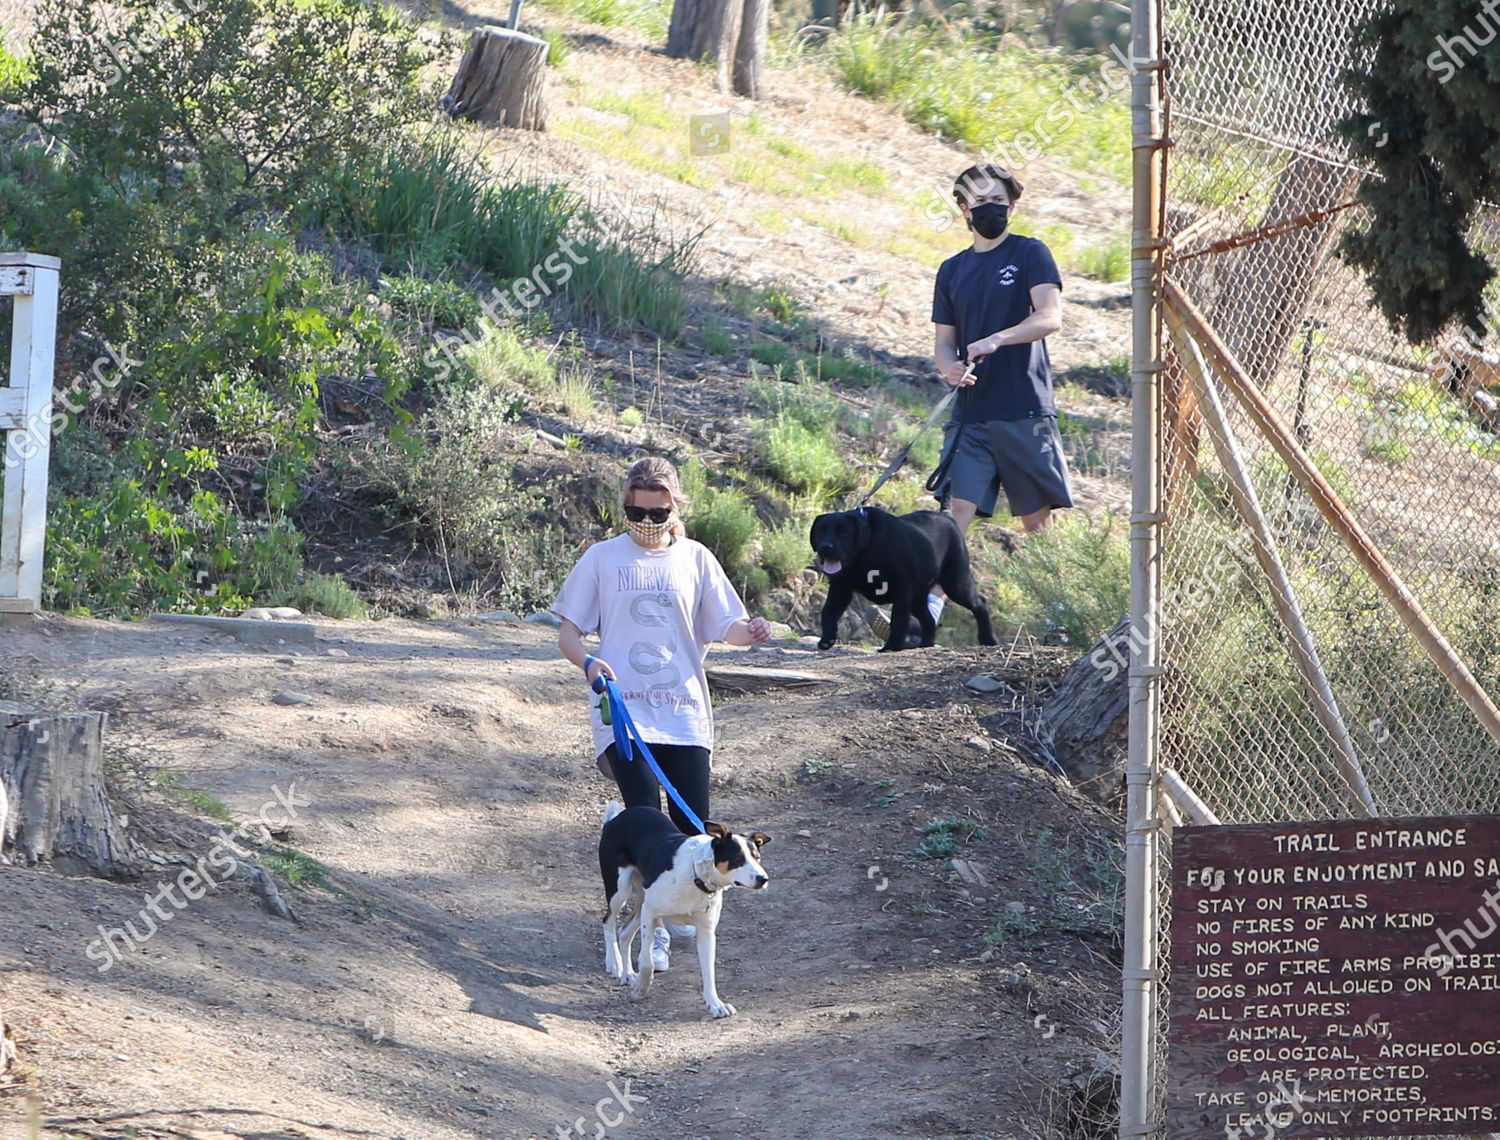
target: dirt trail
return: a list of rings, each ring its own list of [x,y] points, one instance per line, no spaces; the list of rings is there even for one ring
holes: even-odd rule
[[[1047,1089],[1091,1059],[1103,1028],[1082,1010],[1111,1008],[1108,940],[1064,890],[1073,871],[1107,848],[1108,822],[1007,745],[1025,682],[1012,662],[1013,687],[984,698],[964,690],[967,676],[1003,665],[1006,651],[940,650],[886,657],[852,649],[821,657],[794,642],[720,657],[817,669],[839,682],[823,690],[721,699],[714,815],[771,832],[769,892],[730,898],[720,938],[720,990],[741,1012],[725,1023],[706,1020],[688,946],[645,1004],[633,1005],[602,975],[593,841],[608,788],[592,769],[579,682],[544,627],[513,623],[320,623],[317,656],[258,650],[179,627],[55,618],[6,635],[10,676],[56,705],[110,710],[115,779],[134,834],[151,849],[195,859],[214,845],[212,825],[163,794],[148,772],[161,769],[220,798],[240,821],[294,788],[298,814],[287,842],[329,866],[332,891],[309,885],[287,891],[303,925],[271,919],[236,880],[170,916],[150,939],[100,973],[99,927],[146,930],[142,898],[179,871],[164,865],[136,884],[113,884],[9,867],[0,869],[0,972],[25,1067],[0,1091],[0,1137],[21,1136],[24,1094],[39,1094],[48,1137],[517,1137],[596,1134],[595,1106],[615,1090],[643,1099],[623,1121],[605,1104],[601,1134],[653,1138],[1031,1136]],[[990,884],[967,889],[939,860],[917,854],[921,825],[941,816],[984,827],[959,847]],[[1008,902],[1014,937],[980,960]],[[310,697],[302,706],[272,703],[286,691]]]

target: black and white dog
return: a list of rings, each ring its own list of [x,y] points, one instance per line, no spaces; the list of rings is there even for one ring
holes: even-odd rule
[[[605,970],[621,984],[630,986],[630,1000],[639,1001],[647,997],[653,980],[652,941],[656,926],[667,921],[688,924],[695,928],[705,1005],[714,1019],[734,1015],[735,1007],[719,998],[715,978],[716,931],[725,890],[736,886],[762,890],[770,880],[760,861],[760,850],[771,838],[759,832],[743,837],[712,821],[705,821],[706,835],[685,836],[665,813],[650,807],[623,808],[615,801],[607,810],[598,851],[607,904],[604,920]],[[642,940],[636,969],[630,967],[631,945],[638,932]],[[628,902],[633,913],[620,930],[620,915]]]

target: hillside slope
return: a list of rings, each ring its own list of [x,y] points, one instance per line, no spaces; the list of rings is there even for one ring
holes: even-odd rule
[[[1046,676],[990,650],[818,654],[793,641],[714,657],[816,669],[830,688],[721,699],[715,816],[770,832],[768,892],[731,898],[720,933],[720,989],[741,1011],[726,1023],[705,1020],[689,947],[645,1004],[632,1006],[600,970],[599,889],[592,847],[608,789],[589,761],[581,688],[544,627],[498,623],[320,622],[316,657],[253,650],[178,627],[53,618],[13,635],[8,688],[111,713],[112,767],[136,838],[169,859],[193,862],[216,842],[201,809],[221,799],[234,822],[253,818],[278,788],[304,803],[284,840],[310,878],[288,892],[302,925],[269,918],[237,881],[178,912],[101,974],[100,929],[145,928],[142,898],[179,872],[170,862],[130,885],[10,868],[0,871],[0,970],[24,1065],[0,1093],[0,1135],[19,1135],[25,1095],[36,1093],[49,1137],[552,1137],[617,1087],[645,1098],[619,1136],[1019,1137],[1043,1134],[1045,1110],[1070,1074],[1091,1071],[1115,1001],[1110,949],[1118,883],[1108,819],[1016,752]],[[982,666],[1006,680],[1000,694],[977,697],[962,682]],[[946,864],[944,838],[986,883],[966,885]],[[272,703],[285,690],[310,697],[303,706]]]

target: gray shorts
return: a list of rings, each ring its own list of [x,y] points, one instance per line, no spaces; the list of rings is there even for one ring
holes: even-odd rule
[[[1048,507],[1065,508],[1073,506],[1064,451],[1055,415],[1022,420],[946,425],[944,445],[937,470],[927,486],[946,509],[951,497],[976,503],[980,517],[992,517],[997,503],[999,490],[1003,485],[1011,514],[1020,517]]]

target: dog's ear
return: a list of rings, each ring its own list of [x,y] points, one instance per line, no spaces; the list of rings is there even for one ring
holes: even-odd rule
[[[730,829],[721,824],[710,820],[704,823],[705,833],[714,838],[727,838],[732,834]]]
[[[762,832],[755,832],[750,837],[751,841],[758,847],[763,847],[771,843],[772,837]]]

